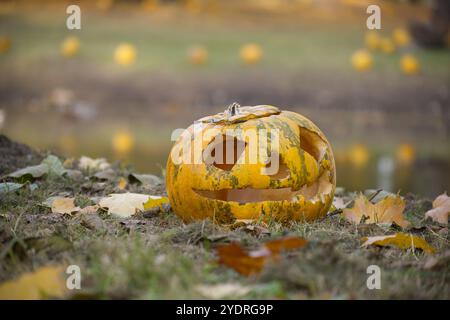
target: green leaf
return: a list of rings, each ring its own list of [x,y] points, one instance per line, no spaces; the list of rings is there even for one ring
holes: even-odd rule
[[[34,178],[39,178],[48,173],[48,169],[49,170],[47,165],[41,163],[41,164],[33,166],[26,167],[22,169],[20,169],[8,175],[8,177],[19,178],[21,178],[22,181],[26,181],[31,180]]]
[[[54,155],[50,155],[44,159],[39,165],[31,166],[20,169],[8,175],[8,177],[16,178],[23,182],[39,178],[47,174],[54,174],[60,176],[64,174],[67,170],[63,166],[62,162]]]
[[[67,172],[65,168],[64,168],[62,163],[59,158],[53,155],[49,155],[43,160],[41,164],[44,164],[48,166],[48,173],[51,174],[51,173],[60,176]]]

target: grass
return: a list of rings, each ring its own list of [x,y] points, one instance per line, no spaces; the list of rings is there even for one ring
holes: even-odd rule
[[[89,197],[100,196],[116,191],[116,181],[107,182],[101,189],[95,188],[89,177],[76,181],[63,177],[50,176],[36,182],[40,186],[33,191],[23,188],[15,192],[1,195],[0,214],[0,280],[12,279],[23,273],[48,264],[76,264],[82,268],[82,289],[73,298],[179,299],[212,298],[197,288],[226,283],[236,283],[250,290],[243,296],[226,296],[226,298],[305,299],[397,299],[448,299],[450,279],[448,264],[449,242],[444,230],[422,220],[425,210],[431,206],[429,202],[411,196],[407,197],[407,214],[416,225],[411,231],[426,238],[439,252],[433,257],[423,253],[389,248],[360,248],[360,237],[395,232],[396,228],[371,225],[353,226],[339,216],[331,216],[316,222],[306,223],[294,222],[288,225],[271,222],[268,226],[269,234],[259,234],[243,228],[231,229],[204,220],[186,225],[172,212],[155,214],[148,218],[141,214],[122,220],[100,213],[93,216],[80,215],[66,216],[50,213],[49,209],[41,205],[48,197],[63,193],[69,196],[75,196],[77,204],[83,206],[90,204]],[[215,246],[236,241],[248,248],[254,248],[266,241],[287,235],[303,236],[310,241],[306,248],[284,254],[278,263],[268,265],[260,275],[244,277],[225,266],[217,264]],[[382,290],[368,290],[366,268],[373,264],[380,266],[382,273]],[[129,184],[128,189],[134,192],[150,192],[139,186]],[[117,176],[126,176],[131,168],[118,168]],[[429,269],[425,264],[431,259],[436,259],[435,267]]]

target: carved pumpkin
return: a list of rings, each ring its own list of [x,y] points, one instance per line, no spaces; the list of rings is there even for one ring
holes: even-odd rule
[[[311,121],[299,114],[289,111],[280,111],[277,107],[267,105],[243,107],[233,104],[225,112],[200,119],[183,132],[173,147],[167,163],[166,178],[167,191],[173,211],[188,222],[198,219],[210,218],[219,223],[230,223],[237,219],[249,219],[269,221],[313,220],[326,214],[331,205],[335,189],[335,164],[331,147],[323,133]],[[255,147],[255,134],[259,138]],[[256,150],[258,157],[253,157]],[[180,161],[182,155],[184,161]]]

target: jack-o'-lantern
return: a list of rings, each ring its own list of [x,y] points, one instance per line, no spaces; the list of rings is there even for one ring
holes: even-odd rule
[[[224,112],[198,120],[181,134],[172,149],[167,163],[166,178],[167,191],[173,211],[188,222],[199,219],[210,218],[219,223],[230,223],[238,219],[269,221],[313,220],[326,214],[331,205],[336,185],[335,163],[331,147],[325,136],[316,125],[300,114],[289,111],[281,111],[277,107],[265,105],[241,107],[234,103]]]

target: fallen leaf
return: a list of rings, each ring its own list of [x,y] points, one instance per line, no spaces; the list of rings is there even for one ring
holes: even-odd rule
[[[80,207],[74,205],[74,198],[56,198],[52,201],[51,208],[51,209],[53,213],[67,214],[72,214],[73,212],[77,212],[81,210]]]
[[[143,185],[153,187],[159,185],[163,183],[162,179],[155,175],[149,174],[141,174],[131,173],[128,177],[130,183],[134,183],[137,182]]]
[[[231,268],[240,273],[247,276],[254,274],[260,273],[263,268],[265,263],[266,257],[263,256],[259,257],[251,257],[247,252],[243,250],[241,246],[233,242],[232,244],[220,246],[216,249],[219,257],[219,263],[226,265]]]
[[[103,208],[108,208],[108,213],[123,218],[129,217],[139,211],[145,211],[144,203],[147,203],[151,197],[151,196],[143,194],[131,193],[125,193],[121,194],[111,194],[107,197],[100,199],[99,206]]]
[[[433,202],[433,209],[430,210],[425,213],[425,218],[430,218],[434,221],[444,225],[448,225],[448,219],[450,211],[450,198],[447,194],[446,191],[445,193],[437,197]]]
[[[87,228],[93,230],[101,230],[105,229],[106,226],[104,222],[99,216],[100,215],[90,213],[86,213],[81,215],[81,224]]]
[[[255,236],[266,235],[270,235],[271,232],[270,232],[268,228],[265,227],[260,225],[249,224],[242,227],[243,232],[244,231],[254,235]]]
[[[79,160],[78,167],[81,169],[89,171],[92,170],[92,171],[105,170],[111,167],[110,166],[110,165],[105,158],[98,158],[94,159],[86,156],[82,156]]]
[[[32,178],[39,178],[48,173],[48,166],[44,164],[38,164],[40,165],[31,166],[20,169],[9,174],[8,177],[17,178],[24,178],[25,180],[29,180]]]
[[[116,173],[113,169],[109,168],[104,170],[96,172],[93,176],[98,179],[103,180],[114,180],[116,177]]]
[[[346,208],[346,203],[345,205],[344,201],[342,197],[337,197],[336,195],[333,199],[332,205],[333,205],[335,209],[342,209]]]
[[[118,186],[119,190],[123,190],[126,189],[128,183],[126,179],[122,177],[119,179]]]
[[[371,200],[372,203],[376,203],[380,201],[389,196],[394,197],[397,195],[393,193],[385,190],[367,189],[365,191],[364,189],[364,194],[367,198]]]
[[[167,197],[155,196],[149,196],[149,198],[144,204],[144,210],[147,211],[152,209],[158,207],[163,210],[163,206],[165,203],[169,203],[169,199]]]
[[[93,214],[97,212],[100,207],[97,205],[91,205],[93,206],[88,206],[81,209],[79,211],[80,214]]]
[[[219,258],[219,263],[226,265],[231,268],[240,273],[247,276],[261,272],[264,266],[269,260],[276,261],[281,251],[298,249],[303,247],[308,243],[306,239],[295,237],[288,237],[280,239],[272,240],[267,242],[258,249],[247,252],[238,244],[234,243],[227,245],[218,246],[217,251]]]
[[[228,297],[232,297],[237,298],[245,295],[249,293],[252,289],[251,287],[247,286],[243,286],[238,283],[223,283],[225,284],[205,285],[199,285],[195,287],[195,290],[199,292],[203,297],[211,299],[223,299]]]
[[[365,247],[370,245],[385,246],[393,246],[397,247],[401,249],[421,249],[427,253],[434,253],[435,249],[428,244],[426,240],[422,238],[411,234],[401,233],[395,233],[397,234],[383,236],[365,237],[364,236],[361,240],[365,242],[360,246]]]
[[[300,248],[302,248],[307,245],[308,241],[306,239],[298,237],[285,237],[287,238],[278,239],[267,242],[263,245],[271,252],[272,255],[276,255],[280,253],[281,251],[286,250],[292,250]]]
[[[26,181],[31,180],[34,178],[39,178],[47,174],[55,174],[60,176],[67,172],[63,166],[60,160],[55,156],[49,155],[38,165],[26,167],[9,174],[8,177],[24,179]]]
[[[5,282],[0,285],[0,300],[33,300],[51,298],[63,298],[67,293],[66,285],[63,274],[64,268],[60,266],[48,266],[40,268],[34,272],[27,273],[18,278],[18,279]]]
[[[343,210],[343,214],[346,219],[359,225],[365,217],[364,223],[395,223],[403,228],[407,227],[410,223],[405,218],[403,214],[405,207],[405,201],[399,196],[387,196],[375,204],[373,204],[363,195],[359,195],[355,200],[353,208]]]
[[[8,182],[4,182],[6,183],[0,183],[0,194],[9,193],[7,192],[12,192],[21,188],[24,184]]]
[[[82,172],[78,170],[70,169],[66,169],[66,176],[74,180],[81,181],[84,177]]]
[[[41,164],[47,165],[49,174],[54,174],[60,176],[67,172],[65,168],[64,168],[63,164],[59,158],[53,155],[49,155],[43,160]]]

